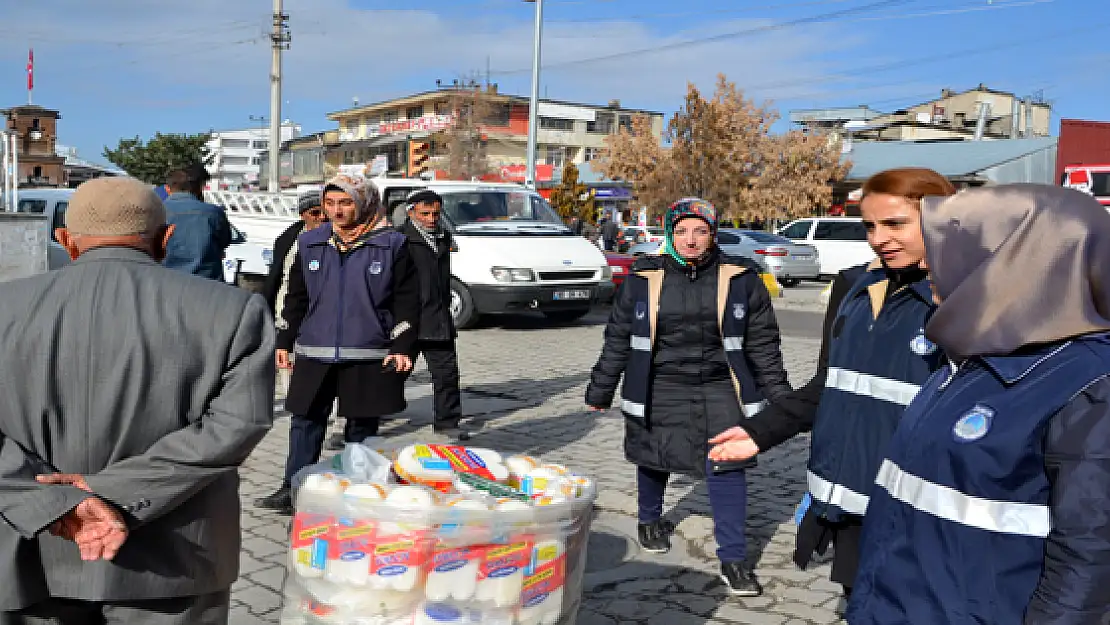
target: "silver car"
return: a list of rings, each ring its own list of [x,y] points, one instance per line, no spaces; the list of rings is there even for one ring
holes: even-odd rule
[[[717,242],[722,251],[729,255],[743,257],[754,261],[774,276],[783,286],[794,287],[802,280],[817,280],[820,274],[818,252],[812,246],[796,244],[788,239],[772,233],[747,230],[725,229],[718,233]],[[627,253],[634,255],[658,253],[662,242],[648,242],[632,246]]]
[[[786,288],[797,286],[801,280],[818,280],[820,273],[820,264],[817,251],[813,246],[797,244],[786,238],[776,234],[760,231],[724,229],[718,233],[717,241],[722,251],[728,254],[758,259],[776,278]]]

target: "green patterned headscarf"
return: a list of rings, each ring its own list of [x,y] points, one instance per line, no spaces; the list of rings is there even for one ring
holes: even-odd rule
[[[689,217],[696,217],[701,219],[709,225],[711,233],[715,236],[717,229],[717,212],[714,206],[708,201],[697,198],[683,198],[671,205],[664,218],[665,240],[665,253],[669,255],[684,267],[689,263],[677,251],[674,245],[674,232],[675,224],[682,219]]]

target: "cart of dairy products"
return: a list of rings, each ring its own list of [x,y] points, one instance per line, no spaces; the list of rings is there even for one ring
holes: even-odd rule
[[[369,480],[329,471],[310,473],[298,488],[291,536],[282,625],[574,625],[581,600],[587,545],[596,494],[595,481],[560,465],[547,464],[526,455],[506,456],[489,449],[419,443],[398,449],[372,452],[389,465],[388,473]]]
[[[48,270],[49,219],[47,215],[0,211],[0,283],[44,273]]]

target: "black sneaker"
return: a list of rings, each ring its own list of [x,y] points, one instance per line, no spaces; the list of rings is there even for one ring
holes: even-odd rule
[[[446,437],[455,441],[467,441],[472,438],[472,434],[469,430],[457,425],[437,425],[433,427],[433,433]]]
[[[642,523],[638,524],[638,541],[641,548],[645,551],[651,553],[667,553],[671,547],[669,536],[674,532],[674,524],[668,521],[661,519],[651,523]]]
[[[754,597],[762,595],[763,589],[757,579],[753,570],[745,566],[743,562],[722,563],[721,572],[721,577],[728,587],[730,594],[746,597]]]
[[[283,487],[274,493],[266,497],[255,500],[255,506],[262,509],[274,510],[283,515],[292,515],[294,512],[291,490],[289,487]]]
[[[333,433],[325,442],[325,449],[332,451],[340,451],[344,449],[346,442],[343,433]]]

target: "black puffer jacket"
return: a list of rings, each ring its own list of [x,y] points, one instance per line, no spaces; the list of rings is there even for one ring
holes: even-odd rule
[[[664,266],[665,272],[658,311],[651,377],[650,430],[632,419],[626,419],[625,457],[635,465],[696,476],[705,476],[710,438],[744,420],[724,352],[718,318],[718,259],[716,255],[692,272],[667,257],[645,257],[637,261],[633,271]],[[770,402],[791,391],[780,352],[780,336],[770,297],[756,270],[747,272],[734,279],[751,281],[747,333],[744,344],[746,358],[759,387]],[[586,398],[587,404],[607,408],[611,403],[628,354],[628,329],[634,304],[623,288],[614,305],[603,352],[593,371]],[[750,466],[751,462],[716,465],[713,470],[721,471]],[[730,258],[736,264],[752,265]]]
[[[419,328],[419,339],[425,341],[451,341],[458,335],[450,312],[451,293],[450,288],[451,271],[450,266],[450,248],[453,242],[449,233],[437,242],[438,250],[433,250],[422,233],[418,231],[411,221],[406,219],[399,231],[406,235],[408,249],[415,265],[420,283],[421,303],[421,316]]]

